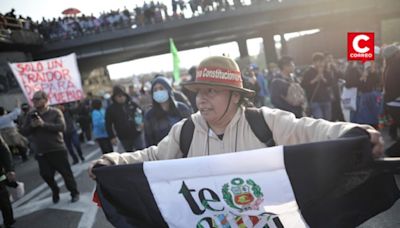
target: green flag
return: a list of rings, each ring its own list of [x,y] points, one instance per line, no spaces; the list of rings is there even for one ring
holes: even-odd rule
[[[173,40],[172,38],[169,39],[170,45],[170,51],[172,55],[173,59],[173,75],[174,81],[175,83],[179,83],[181,79],[180,78],[180,70],[179,66],[180,62],[178,54],[178,50],[177,50]]]

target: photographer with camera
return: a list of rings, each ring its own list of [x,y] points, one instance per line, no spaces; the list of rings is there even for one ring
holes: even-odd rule
[[[52,190],[52,197],[53,203],[58,203],[60,199],[59,194],[59,188],[54,178],[55,174],[55,171],[58,171],[64,179],[66,187],[71,193],[71,202],[75,202],[79,200],[79,193],[77,189],[77,185],[71,170],[63,137],[63,133],[66,128],[62,112],[58,109],[48,106],[48,97],[46,93],[42,91],[36,91],[32,97],[32,101],[34,108],[28,115],[22,130],[25,135],[31,136],[32,146],[36,154],[35,155],[39,165],[40,175]]]

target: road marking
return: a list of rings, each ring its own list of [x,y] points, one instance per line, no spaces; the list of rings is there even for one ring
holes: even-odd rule
[[[94,223],[95,223],[96,219],[97,212],[99,208],[98,207],[93,201],[92,203],[92,197],[94,192],[96,188],[96,186],[95,186],[89,197],[89,199],[85,202],[89,202],[89,204],[84,205],[86,206],[85,210],[82,215],[80,221],[78,225],[78,228],[89,228],[93,227]]]
[[[76,178],[78,176],[82,173],[86,172],[86,171],[88,168],[89,164],[85,163],[80,163],[82,164],[78,164],[74,165],[73,170],[72,168],[73,176]],[[35,196],[32,200],[36,200],[41,199],[48,196],[50,194],[52,194],[50,187],[49,189],[46,183],[45,185],[46,189],[44,190],[39,194]],[[65,185],[64,181],[61,177],[61,176],[56,179],[56,182],[59,187],[60,188]]]
[[[73,211],[82,213],[77,228],[92,228],[95,222],[98,209],[97,205],[92,202],[92,196],[95,188],[95,186],[91,192],[87,192],[80,195],[80,200],[74,203],[71,203],[69,193],[64,193],[60,194],[60,202],[54,205],[52,201],[49,196],[48,198],[33,202],[18,208],[14,209],[14,217],[17,218],[28,215],[40,210],[47,209],[57,209],[67,211]]]
[[[13,203],[13,208],[18,207],[28,201],[33,200],[33,198],[39,194],[43,195],[43,192],[50,192],[48,185],[44,182],[36,188],[31,191],[23,197],[19,199]],[[91,152],[86,156],[85,157],[85,163],[83,163],[71,167],[73,172],[74,177],[79,176],[82,171],[81,166],[86,164],[90,159],[98,153],[100,152],[100,151],[99,147]],[[57,173],[55,177],[55,181],[62,186],[59,185],[59,187],[63,187],[63,180],[61,183],[61,175]],[[75,171],[79,169],[79,173]],[[47,187],[47,190],[43,190],[46,189]]]
[[[43,183],[20,199],[13,203],[14,218],[18,218],[44,209],[57,209],[69,211],[74,211],[83,213],[82,214],[77,228],[91,228],[95,222],[98,209],[97,205],[92,202],[92,197],[96,187],[90,192],[80,193],[80,200],[74,203],[70,203],[70,192],[65,192],[60,194],[60,202],[54,205],[51,198],[51,191],[47,184]],[[100,153],[100,149],[95,149],[86,156],[85,157],[86,162],[75,165],[71,167],[75,178],[87,170],[89,163],[92,158]],[[60,189],[65,184],[61,177],[58,173],[55,178]]]

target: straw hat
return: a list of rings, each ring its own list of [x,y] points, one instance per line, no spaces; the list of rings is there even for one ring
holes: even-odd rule
[[[236,62],[232,59],[227,57],[221,56],[214,56],[205,59],[200,63],[197,69],[196,73],[196,77],[195,81],[193,81],[182,83],[182,86],[187,89],[196,92],[200,88],[204,86],[215,86],[224,87],[230,90],[235,91],[240,93],[246,97],[252,97],[255,95],[255,91],[243,88],[243,83],[239,67]]]

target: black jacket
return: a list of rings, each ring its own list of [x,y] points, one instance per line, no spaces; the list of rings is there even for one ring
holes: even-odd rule
[[[317,76],[318,72],[314,67],[310,67],[304,74],[301,84],[306,93],[307,98],[309,102],[330,102],[331,100],[331,87],[332,79],[329,74],[326,73],[328,72],[324,72],[324,77],[327,81],[319,81],[311,85],[311,81]]]
[[[287,97],[288,91],[288,89],[293,80],[285,77],[280,74],[278,74],[272,79],[270,87],[271,101],[275,108],[276,108],[290,112],[292,112],[298,118],[302,117],[303,115],[303,107],[301,106],[294,106],[288,103],[283,97]]]
[[[63,112],[64,118],[64,119],[66,127],[65,133],[67,134],[71,134],[78,129],[77,128],[75,121],[73,117],[72,111],[68,109],[67,109]]]
[[[132,101],[129,96],[125,94],[127,98],[125,104],[120,104],[115,101],[113,96],[113,103],[107,108],[105,116],[106,126],[106,130],[109,138],[113,138],[116,136],[121,139],[133,139],[137,137],[141,132],[137,130],[137,126],[135,122],[135,113],[140,110],[143,117],[143,112],[139,105]]]
[[[173,101],[170,103],[175,105],[174,111],[166,112],[161,109],[158,116],[154,107],[148,111],[145,115],[145,120],[144,124],[145,130],[146,148],[153,145],[157,145],[168,133],[173,125],[181,120],[181,119],[189,117],[192,113],[191,109],[185,104],[177,101]]]

